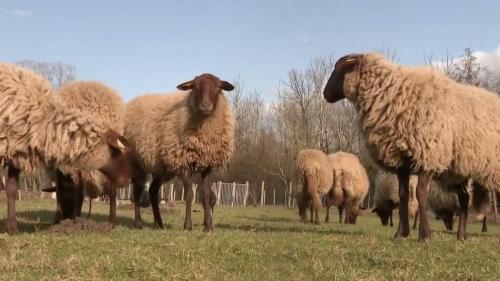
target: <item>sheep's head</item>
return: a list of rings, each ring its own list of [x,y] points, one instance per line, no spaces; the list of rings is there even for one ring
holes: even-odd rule
[[[299,209],[299,215],[301,219],[302,222],[306,222],[307,218],[307,209],[310,207],[311,201],[310,197],[305,194],[301,192],[296,195],[296,197],[297,205]]]
[[[351,54],[341,58],[336,62],[334,70],[331,75],[327,83],[323,92],[324,97],[328,102],[333,103],[340,100],[345,98],[351,96],[353,92],[357,90],[357,86],[359,82],[359,67],[364,56],[360,54]]]
[[[192,105],[194,110],[206,116],[210,115],[216,108],[221,90],[231,91],[235,88],[231,83],[221,80],[216,76],[211,74],[206,73],[196,77],[193,80],[182,83],[177,86],[178,90],[186,91],[190,90],[192,97]]]
[[[120,187],[127,185],[130,179],[132,171],[130,155],[131,155],[130,146],[126,139],[122,136],[112,130],[110,130],[104,135],[104,139],[109,149],[111,158],[105,166],[100,168],[99,171],[103,173],[115,186]]]
[[[372,213],[376,213],[379,217],[383,226],[387,226],[389,222],[389,218],[391,214],[391,211],[386,209],[382,209],[382,208],[377,207],[372,210]]]

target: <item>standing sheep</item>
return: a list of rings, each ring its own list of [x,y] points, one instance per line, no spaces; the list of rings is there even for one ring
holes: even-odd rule
[[[382,225],[386,226],[389,223],[392,228],[393,224],[393,210],[399,207],[399,193],[398,180],[395,174],[383,172],[377,175],[375,187],[375,208],[371,211],[378,215],[381,221]],[[417,176],[411,176],[409,185],[410,193],[410,215],[416,218],[412,227],[416,229],[418,203],[416,197]]]
[[[335,153],[328,155],[328,160],[333,173],[332,199],[335,206],[345,206],[346,214],[345,219],[345,223],[350,224],[355,224],[360,211],[360,208],[366,195],[367,195],[369,186],[369,180],[365,169],[357,157],[353,154],[340,151]]]
[[[453,190],[459,195],[460,211],[459,229],[456,237],[461,240],[466,239],[466,223],[469,197],[466,191],[467,179],[474,178],[482,187],[495,188],[500,187],[500,100],[495,94],[483,89],[458,83],[454,81],[441,72],[431,68],[407,67],[392,63],[375,54],[353,54],[340,58],[336,63],[335,68],[324,89],[324,98],[331,103],[347,98],[355,105],[358,113],[359,126],[364,136],[367,147],[373,159],[377,161],[383,169],[397,173],[400,185],[400,222],[396,237],[407,237],[410,233],[408,220],[409,178],[412,173],[418,175],[417,196],[421,217],[419,231],[419,241],[430,239],[431,230],[426,212],[427,206],[427,186],[432,177],[438,177],[453,185]]]
[[[329,193],[332,188],[333,180],[333,173],[326,154],[319,150],[313,149],[306,149],[299,152],[297,158],[297,170],[302,182],[302,191],[297,198],[297,203],[302,221],[306,222],[306,216],[307,208],[311,205],[311,216],[314,212],[314,222],[319,225],[319,210],[322,206],[321,198],[325,195]]]
[[[99,170],[109,178],[114,184],[122,185],[129,181],[127,154],[128,149],[126,140],[115,132],[108,129],[91,116],[72,109],[68,109],[52,92],[48,82],[31,71],[17,66],[6,64],[0,64],[0,138],[0,157],[2,161],[8,168],[8,172],[6,188],[7,206],[7,214],[6,227],[9,234],[17,233],[17,225],[15,213],[15,200],[17,192],[19,172],[23,171],[29,173],[35,169],[48,164],[57,168],[66,167],[73,167],[82,171]]]
[[[150,186],[149,191],[155,222],[159,227],[163,228],[159,207],[158,191],[162,184],[175,176],[179,176],[183,182],[185,194],[186,210],[184,229],[192,230],[191,213],[191,204],[193,197],[191,176],[195,173],[201,173],[201,189],[203,193],[204,221],[204,231],[213,231],[212,217],[210,209],[210,184],[207,178],[213,170],[225,164],[231,157],[234,147],[235,118],[222,91],[232,91],[234,86],[211,74],[202,74],[193,80],[181,84],[176,87],[183,92],[166,95],[151,95],[139,97],[128,103],[125,135],[135,149],[134,161],[135,173],[133,180],[134,197],[139,198],[144,188],[145,177],[150,172],[153,176],[153,180]],[[135,208],[135,226],[143,225],[140,215],[140,208],[136,199]]]
[[[102,83],[93,81],[78,81],[66,84],[57,91],[58,95],[68,108],[90,114],[107,128],[123,136],[125,124],[125,104],[121,96],[112,89]],[[57,172],[56,171],[57,181],[56,189],[58,206],[55,221],[56,223],[63,219],[74,218],[81,215],[81,210],[84,194],[88,196],[91,200],[103,193],[105,188],[108,187],[110,199],[110,206],[109,221],[112,226],[116,223],[116,188],[121,186],[109,185],[104,176],[101,176],[99,171],[81,171],[77,170],[72,167],[68,167]]]

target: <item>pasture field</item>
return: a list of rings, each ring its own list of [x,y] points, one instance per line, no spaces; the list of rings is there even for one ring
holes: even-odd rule
[[[85,231],[69,234],[54,234],[49,230],[56,201],[48,199],[28,199],[18,202],[18,220],[22,234],[11,237],[6,234],[4,228],[5,204],[1,204],[0,265],[0,280],[7,280],[500,280],[499,226],[490,226],[488,234],[481,234],[478,222],[469,224],[469,238],[465,243],[457,242],[454,233],[446,232],[440,222],[432,220],[434,232],[432,241],[424,244],[416,242],[416,232],[412,232],[411,238],[401,241],[392,241],[394,228],[382,227],[374,215],[366,213],[358,219],[358,224],[354,226],[337,224],[336,212],[332,217],[333,222],[319,226],[299,223],[296,210],[282,207],[244,208],[215,207],[215,233],[207,235],[202,232],[202,209],[200,205],[194,206],[196,211],[193,215],[194,231],[190,232],[181,231],[184,212],[182,203],[167,209],[166,205],[162,205],[162,213],[168,227],[164,230],[153,229],[151,212],[147,209],[143,211],[146,224],[143,230],[133,229],[133,210],[131,205],[121,206],[118,211],[119,226],[110,232]],[[94,203],[92,219],[98,221],[107,221],[107,204]]]

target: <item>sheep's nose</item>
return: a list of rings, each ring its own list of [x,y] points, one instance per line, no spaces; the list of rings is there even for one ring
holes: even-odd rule
[[[200,110],[203,112],[208,113],[206,112],[211,112],[213,109],[213,104],[209,103],[205,104],[206,103],[202,103],[201,105],[200,103]]]

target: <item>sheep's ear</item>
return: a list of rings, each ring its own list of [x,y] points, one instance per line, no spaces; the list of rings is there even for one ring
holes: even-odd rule
[[[192,88],[192,80],[185,82],[178,85],[177,84],[177,89],[180,90],[184,91],[191,90]]]
[[[118,149],[121,153],[125,153],[129,151],[130,149],[130,145],[126,139],[124,137],[112,130],[110,130],[106,133],[105,137],[106,139],[106,143],[112,147]]]
[[[225,91],[230,91],[234,90],[235,86],[230,83],[226,81],[221,81],[221,85],[220,88]]]

